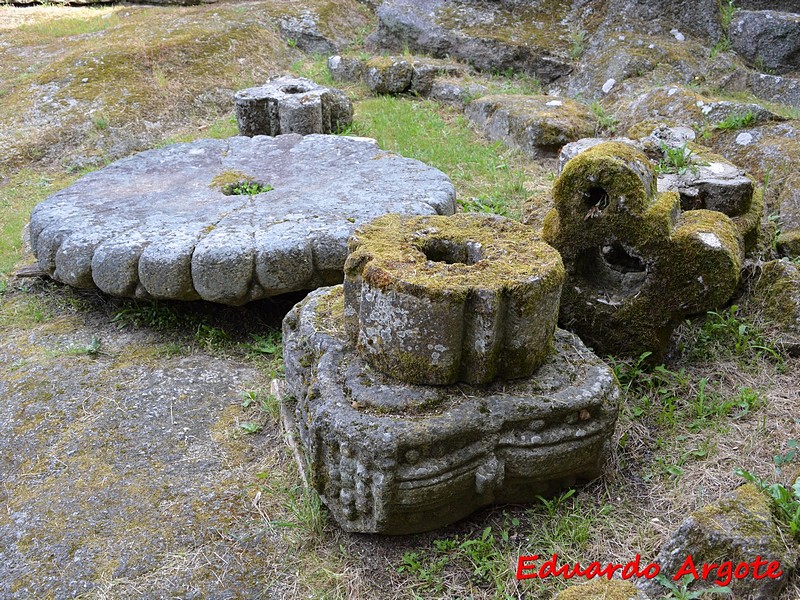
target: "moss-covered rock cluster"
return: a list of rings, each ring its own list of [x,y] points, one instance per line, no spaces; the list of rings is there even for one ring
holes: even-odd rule
[[[745,241],[733,221],[723,213],[707,210],[682,211],[677,192],[657,193],[656,176],[646,155],[628,144],[608,141],[593,147],[568,162],[554,185],[555,208],[548,214],[544,224],[544,238],[561,252],[567,272],[561,307],[561,321],[599,351],[637,356],[649,351],[655,361],[663,355],[673,327],[687,315],[702,312],[725,303],[732,295],[739,280]]]

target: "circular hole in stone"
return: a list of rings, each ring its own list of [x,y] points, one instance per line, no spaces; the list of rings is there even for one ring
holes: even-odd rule
[[[426,239],[423,244],[421,250],[429,261],[448,264],[459,264],[471,265],[476,263],[482,259],[481,245],[475,242],[470,241],[464,242],[456,242],[445,239]]]
[[[623,298],[635,295],[645,283],[647,272],[646,267],[642,259],[626,249],[619,242],[614,242],[601,246],[584,250],[578,257],[576,264],[576,275],[593,288],[599,290],[610,297]]]
[[[293,85],[288,85],[281,88],[281,92],[288,94],[298,94],[306,92],[310,90],[305,86],[295,84]]]
[[[604,261],[613,269],[621,273],[644,272],[645,268],[641,259],[637,256],[628,252],[619,242],[614,243],[600,247],[600,252]]]
[[[607,207],[609,203],[609,198],[608,194],[604,188],[598,186],[594,186],[583,193],[583,201],[586,207],[591,210],[599,210],[601,211]]]

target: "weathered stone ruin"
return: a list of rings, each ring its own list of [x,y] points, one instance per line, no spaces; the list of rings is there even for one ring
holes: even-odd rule
[[[278,294],[341,282],[348,236],[359,225],[388,212],[407,214],[452,214],[455,209],[455,191],[446,175],[419,162],[380,150],[374,140],[334,136],[292,134],[275,137],[235,137],[224,140],[207,139],[140,153],[85,176],[33,208],[30,227],[31,241],[40,269],[56,280],[80,288],[96,288],[116,296],[151,299],[202,300],[237,305]]]
[[[296,133],[301,135],[338,133],[351,125],[353,113],[352,103],[345,93],[337,89],[320,86],[309,79],[287,76],[279,76],[271,79],[262,86],[244,89],[236,93],[234,97],[237,122],[240,134],[244,136],[266,135],[275,136],[282,134]]]
[[[399,534],[426,531],[452,523],[479,508],[495,502],[529,502],[558,488],[600,474],[616,419],[618,390],[609,368],[583,346],[576,336],[554,328],[563,268],[555,250],[533,239],[531,229],[505,218],[459,215],[452,217],[384,217],[358,230],[351,239],[344,286],[317,290],[295,307],[284,320],[284,353],[287,387],[297,404],[291,409],[306,460],[311,466],[310,480],[337,522],[347,531]]]
[[[627,143],[607,142],[591,147],[568,162],[554,185],[555,208],[546,217],[543,237],[561,252],[567,273],[561,304],[561,322],[598,351],[636,356],[649,351],[657,361],[665,350],[672,330],[685,316],[703,312],[724,304],[732,295],[739,280],[744,249],[742,237],[731,217],[712,210],[682,210],[678,192],[657,192],[655,173],[646,155]]]

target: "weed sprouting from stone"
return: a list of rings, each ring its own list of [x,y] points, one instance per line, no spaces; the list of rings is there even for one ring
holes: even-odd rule
[[[572,59],[578,59],[584,52],[586,47],[587,31],[583,30],[579,30],[570,34],[570,43],[569,54]]]
[[[268,184],[262,184],[255,181],[242,181],[235,183],[229,184],[222,189],[223,194],[228,195],[246,195],[251,196],[270,191],[274,188]]]
[[[682,175],[688,170],[697,168],[692,157],[693,151],[687,147],[687,143],[682,144],[681,146],[671,147],[662,142],[661,149],[663,153],[663,157],[656,166],[656,171],[660,173],[674,173]]]

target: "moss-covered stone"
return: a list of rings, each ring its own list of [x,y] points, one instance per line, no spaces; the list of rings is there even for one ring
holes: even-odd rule
[[[771,499],[753,484],[745,484],[717,502],[707,505],[690,516],[662,547],[655,561],[668,578],[676,574],[690,555],[696,568],[702,568],[703,564],[731,562],[735,565],[741,562],[751,563],[758,557],[765,561],[777,561],[783,574],[775,579],[768,578],[756,579],[750,576],[739,579],[731,578],[729,584],[735,598],[747,598],[755,600],[767,600],[779,597],[795,569],[796,551],[786,547],[783,535],[773,517],[773,508]],[[646,591],[654,595],[664,589],[652,580],[647,582]],[[708,587],[709,581],[695,581],[690,584],[689,589],[694,590],[700,587]],[[713,570],[712,577],[724,574]],[[759,573],[766,572],[763,565]]]
[[[510,378],[530,376],[549,353],[564,270],[557,252],[534,237],[533,229],[509,219],[465,214],[450,217],[421,217],[409,219],[394,215],[383,216],[357,231],[349,242],[350,253],[345,265],[345,307],[348,332],[370,364],[398,380],[416,383],[449,384],[458,380],[481,384],[498,377]]]
[[[303,454],[298,460],[311,462],[311,481],[339,525],[348,531],[394,534],[420,533],[452,523],[478,508],[493,503],[534,501],[538,495],[556,494],[560,486],[600,475],[618,411],[618,386],[609,367],[586,349],[576,336],[557,329],[546,361],[533,376],[478,385],[462,383],[446,386],[415,385],[399,381],[369,366],[345,332],[328,322],[343,319],[342,290],[338,287],[315,290],[289,312],[283,323],[284,360],[287,389],[297,401],[286,405],[294,416]]]
[[[596,119],[589,108],[585,105],[567,98],[542,95],[500,94],[483,96],[471,102],[466,109],[466,115],[482,129],[490,139],[503,141],[510,145],[518,147],[535,158],[555,156],[560,148],[570,142],[593,135],[596,128]]]
[[[602,578],[597,578],[591,580],[584,584],[572,586],[556,595],[553,600],[646,600],[646,596],[636,588],[632,582],[619,580],[609,580]]]
[[[561,252],[567,271],[561,306],[561,322],[600,351],[637,356],[650,351],[654,361],[664,354],[673,327],[687,315],[706,311],[727,301],[738,284],[743,254],[743,240],[735,224],[724,214],[709,210],[681,211],[679,195],[675,192],[657,193],[655,174],[646,155],[630,145],[619,142],[608,142],[593,147],[569,161],[554,185],[555,208],[546,216],[543,237]]]
[[[800,347],[800,270],[795,263],[785,260],[770,261],[759,265],[752,280],[750,301],[753,307],[764,317],[767,333],[773,337],[775,344],[796,353]]]

